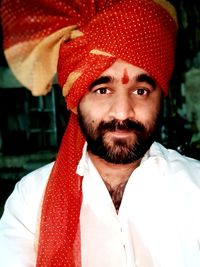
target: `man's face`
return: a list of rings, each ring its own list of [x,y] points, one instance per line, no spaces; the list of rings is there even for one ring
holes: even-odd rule
[[[81,100],[78,109],[78,115],[80,126],[85,136],[88,146],[90,152],[109,162],[117,164],[127,164],[141,159],[151,145],[154,140],[155,135],[159,118],[162,100],[162,92],[152,77],[145,71],[124,61],[118,60],[112,66],[102,73],[102,75],[92,83],[88,91]]]

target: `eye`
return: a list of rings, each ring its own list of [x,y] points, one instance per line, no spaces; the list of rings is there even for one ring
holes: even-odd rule
[[[141,88],[137,89],[132,93],[138,95],[143,96],[147,95],[149,92],[149,90],[144,88]]]
[[[99,88],[95,90],[94,89],[94,93],[101,94],[109,94],[111,92],[108,88],[102,87],[103,88]]]

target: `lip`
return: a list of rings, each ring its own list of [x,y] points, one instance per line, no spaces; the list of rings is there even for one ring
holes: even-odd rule
[[[124,138],[130,137],[130,136],[134,134],[130,131],[121,130],[117,130],[117,131],[110,132],[110,133],[113,137]]]

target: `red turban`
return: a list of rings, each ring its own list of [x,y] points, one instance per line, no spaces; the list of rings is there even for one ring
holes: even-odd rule
[[[79,101],[86,91],[91,82],[118,59],[122,59],[147,71],[157,82],[167,95],[169,82],[173,69],[177,27],[175,13],[173,7],[166,0],[130,0],[68,1],[61,0],[49,1],[23,1],[3,0],[2,9],[5,38],[5,50],[8,61],[17,77],[36,95],[47,91],[55,70],[54,66],[57,59],[58,48],[57,43],[61,43],[58,66],[58,78],[69,109],[75,109]],[[81,255],[79,218],[81,206],[82,194],[81,186],[82,178],[76,174],[77,165],[81,157],[84,140],[79,128],[76,115],[72,113],[55,163],[45,193],[42,208],[38,249],[37,267],[63,266],[81,266]],[[21,47],[25,47],[25,55],[18,55]],[[15,69],[20,56],[21,67],[19,71]],[[10,14],[11,9],[14,19]],[[48,78],[43,78],[45,73]],[[25,74],[21,73],[23,68]]]

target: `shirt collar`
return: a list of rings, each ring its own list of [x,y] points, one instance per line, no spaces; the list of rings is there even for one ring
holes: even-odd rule
[[[87,152],[87,143],[86,141],[83,147],[82,156],[77,167],[76,172],[78,175],[83,176],[85,175],[85,173],[89,168],[88,169],[89,156]]]
[[[150,159],[157,161],[159,165],[162,164],[166,163],[167,159],[167,152],[166,154],[167,149],[165,148],[160,144],[156,142],[154,142],[150,148],[146,153],[142,159],[140,165],[141,165],[145,162]],[[89,168],[89,156],[87,152],[87,142],[85,142],[83,149],[82,156],[77,167],[76,173],[81,176],[84,176],[86,172]]]
[[[163,160],[167,161],[167,149],[165,148],[160,144],[156,142],[154,142],[151,146],[149,150],[147,151],[142,159],[141,163],[145,162],[147,159],[152,158],[159,158]]]

